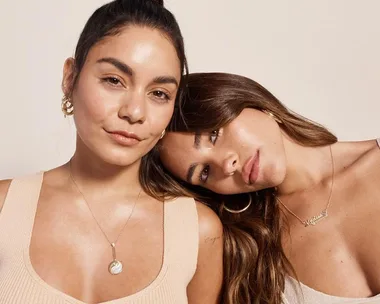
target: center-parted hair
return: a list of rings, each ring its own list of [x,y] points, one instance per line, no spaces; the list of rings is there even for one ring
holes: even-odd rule
[[[97,9],[90,17],[86,23],[81,33],[76,47],[74,56],[75,70],[72,86],[68,91],[72,91],[86,61],[88,54],[92,48],[100,42],[108,37],[116,36],[129,26],[137,26],[151,28],[159,31],[170,40],[176,51],[180,64],[181,79],[174,109],[178,109],[178,102],[182,99],[181,95],[184,91],[183,87],[188,71],[187,59],[185,53],[184,40],[179,26],[173,14],[165,8],[163,0],[116,0],[105,4]],[[170,187],[166,187],[166,183],[155,178],[154,163],[152,153],[149,153],[142,158],[139,177],[141,184],[147,193],[152,196],[160,199],[172,192]]]
[[[194,186],[179,180],[167,171],[160,162],[159,155],[160,145],[152,151],[154,169],[150,170],[156,180],[161,180],[162,189],[151,187],[155,191],[175,195],[187,195],[192,196],[211,207],[219,216],[224,226],[224,283],[222,303],[232,304],[243,303],[270,303],[281,304],[286,274],[296,275],[291,265],[283,252],[281,239],[286,230],[286,222],[276,199],[276,192],[274,188],[260,190],[254,193],[235,195],[220,195],[199,186]],[[291,139],[301,145],[310,147],[329,145],[337,141],[336,137],[324,127],[289,110],[271,93],[261,85],[251,79],[242,76],[224,73],[198,73],[189,75],[186,84],[186,89],[182,95],[180,107],[176,109],[168,130],[175,132],[202,133],[211,132],[225,126],[237,117],[246,107],[270,112],[281,121],[280,127]],[[253,202],[247,210],[240,214],[231,214],[223,208],[224,204],[231,209],[240,209],[247,205],[250,195]]]
[[[111,36],[115,36],[128,26],[141,26],[159,30],[170,39],[177,53],[181,68],[181,74],[187,73],[187,62],[185,54],[184,43],[182,35],[178,24],[173,14],[164,7],[163,0],[115,0],[102,6],[95,11],[88,20],[81,34],[75,50],[75,65],[77,74],[79,74],[85,62],[90,49],[96,44],[107,37]]]

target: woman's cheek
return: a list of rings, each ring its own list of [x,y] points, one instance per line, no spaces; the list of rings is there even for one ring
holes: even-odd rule
[[[154,109],[151,109],[150,113],[149,114],[151,122],[152,130],[151,134],[153,134],[161,136],[162,132],[168,125],[172,117],[174,110],[174,104],[169,104],[165,105],[160,105]]]

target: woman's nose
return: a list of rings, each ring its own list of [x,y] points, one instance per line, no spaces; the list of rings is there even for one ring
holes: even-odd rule
[[[235,172],[237,170],[238,164],[238,158],[236,154],[229,154],[225,159],[223,163],[223,173],[227,176],[232,176]]]
[[[119,113],[119,117],[126,120],[131,124],[138,123],[143,124],[146,119],[146,106],[145,95],[140,93],[135,93],[137,94],[133,94],[127,98],[123,101],[123,105],[120,108]]]

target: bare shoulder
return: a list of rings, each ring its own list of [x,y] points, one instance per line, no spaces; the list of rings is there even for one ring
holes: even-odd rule
[[[199,249],[196,273],[187,288],[188,300],[188,304],[206,303],[215,304],[220,303],[220,297],[223,280],[223,226],[219,218],[215,213],[215,212],[205,205],[199,202],[196,202],[197,212],[198,212],[199,234]]]
[[[370,149],[360,157],[357,163],[358,169],[359,170],[363,173],[364,182],[367,183],[373,183],[379,186],[380,180],[380,149],[377,143],[375,142]]]
[[[214,211],[203,203],[196,201],[196,205],[198,214],[199,232],[200,240],[200,244],[206,244],[211,245],[218,241],[222,241],[223,233],[223,226],[220,219]]]
[[[0,180],[0,212],[4,204],[6,196],[7,196],[8,190],[11,183],[11,180]]]
[[[369,141],[365,141],[353,143],[351,147],[354,154],[353,160],[349,166],[347,167],[347,171],[351,177],[350,179],[357,185],[357,190],[362,189],[363,191],[376,190],[380,190],[380,149],[375,139]]]

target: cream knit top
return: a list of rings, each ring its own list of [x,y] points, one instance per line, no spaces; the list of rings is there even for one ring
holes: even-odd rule
[[[13,180],[10,186],[3,208],[0,213],[0,303],[14,304],[86,304],[48,285],[34,270],[30,260],[29,249],[37,206],[43,178],[43,173]],[[198,250],[198,218],[194,200],[187,198],[179,198],[164,204],[164,251],[162,268],[154,281],[148,286],[136,293],[126,297],[105,302],[101,304],[183,304],[188,303],[186,289],[196,270]]]

